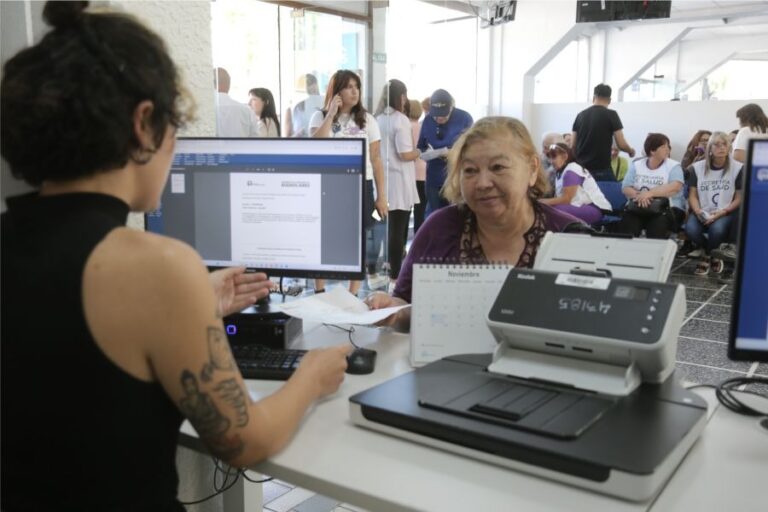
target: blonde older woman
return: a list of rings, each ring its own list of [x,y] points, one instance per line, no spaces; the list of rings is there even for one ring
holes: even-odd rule
[[[411,299],[413,264],[423,261],[446,261],[477,264],[492,262],[509,262],[523,268],[532,268],[540,242],[547,231],[563,231],[568,225],[582,222],[574,217],[537,201],[547,190],[549,185],[542,169],[539,155],[525,126],[516,119],[504,117],[489,117],[480,120],[458,139],[448,157],[448,174],[442,193],[452,204],[430,215],[418,233],[404,262],[392,297],[380,291],[371,295],[365,300],[372,309],[409,303]],[[405,331],[410,328],[410,308],[389,317],[383,323]]]

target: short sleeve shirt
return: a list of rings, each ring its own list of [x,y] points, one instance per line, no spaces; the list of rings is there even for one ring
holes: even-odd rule
[[[366,180],[374,180],[373,167],[370,158],[370,145],[381,140],[380,130],[377,122],[372,115],[367,112],[365,114],[366,123],[364,127],[359,127],[356,123],[353,116],[349,114],[340,114],[337,121],[332,128],[331,133],[331,137],[338,138],[365,138],[368,149],[366,154],[367,158],[366,165]],[[323,111],[316,111],[310,119],[309,128],[310,133],[315,129],[321,126],[325,118]]]
[[[572,130],[577,133],[575,155],[578,162],[589,171],[607,170],[611,168],[611,149],[614,133],[624,128],[616,112],[601,105],[593,105],[578,114],[573,124]]]

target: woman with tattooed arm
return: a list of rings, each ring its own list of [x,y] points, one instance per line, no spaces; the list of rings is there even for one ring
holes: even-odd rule
[[[213,455],[234,466],[245,466],[276,453],[290,440],[307,408],[318,398],[335,391],[343,379],[349,345],[309,352],[292,378],[272,396],[253,404],[230,351],[221,318],[267,295],[271,284],[264,274],[245,274],[241,267],[209,274],[199,256],[184,243],[124,227],[128,212],[156,209],[172,160],[177,129],[185,123],[184,97],[177,72],[160,38],[128,15],[86,11],[87,2],[48,2],[43,17],[52,28],[39,43],[18,53],[5,64],[0,94],[2,154],[15,176],[38,188],[37,192],[8,199],[8,211],[2,214],[2,319],[1,398],[2,510],[185,510],[177,499],[176,446],[180,424],[187,417]],[[66,471],[47,474],[53,464],[66,463]]]

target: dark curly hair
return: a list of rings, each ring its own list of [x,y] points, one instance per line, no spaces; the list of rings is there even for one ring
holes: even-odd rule
[[[14,176],[36,186],[45,181],[65,181],[123,167],[131,160],[141,164],[160,146],[168,126],[180,126],[187,120],[181,106],[184,100],[176,69],[161,38],[130,16],[122,14],[85,12],[88,2],[51,2],[44,7],[43,18],[53,29],[36,45],[21,51],[6,63],[0,88],[2,117],[0,136],[3,157],[8,161]],[[136,106],[145,99],[151,101],[154,107],[147,121],[153,133],[154,147],[144,148],[134,133],[133,117]]]

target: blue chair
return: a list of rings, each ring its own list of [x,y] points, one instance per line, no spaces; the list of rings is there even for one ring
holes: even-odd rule
[[[622,212],[627,201],[627,199],[622,192],[623,187],[621,182],[613,181],[597,181],[596,183],[612,207],[612,213],[604,213],[603,218],[592,226],[599,230],[603,229],[612,224],[619,222],[621,219]]]

